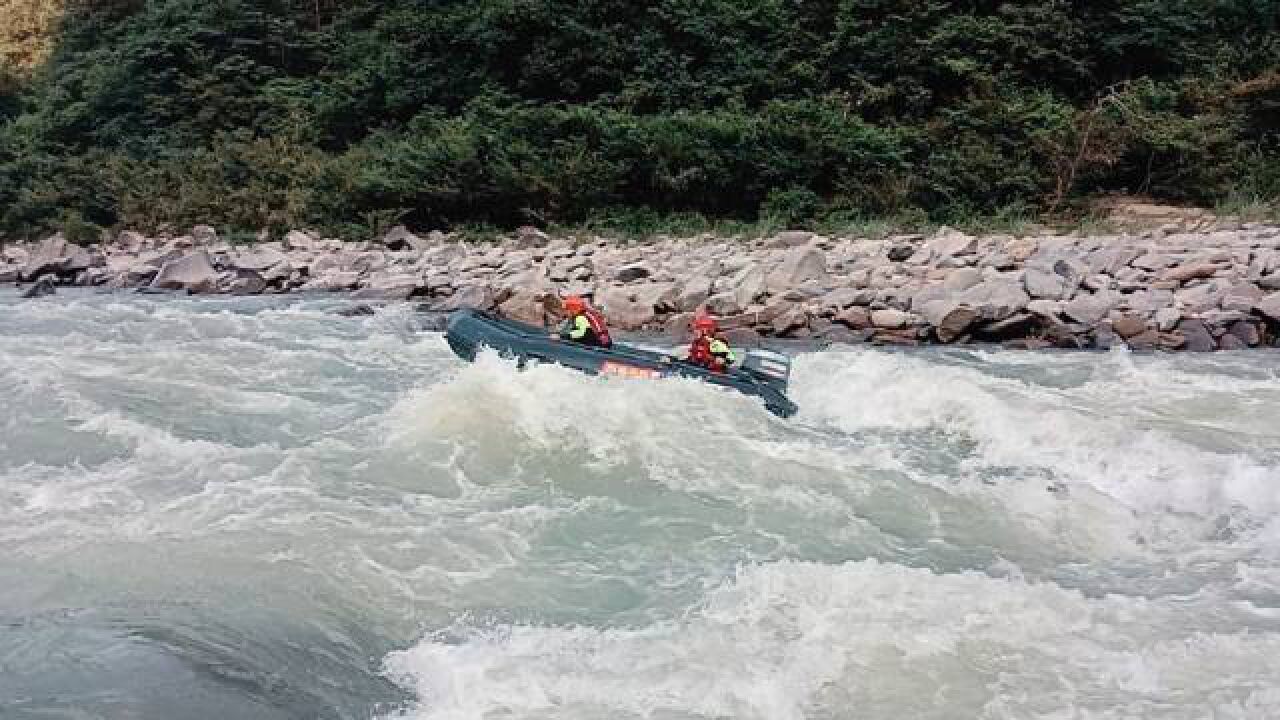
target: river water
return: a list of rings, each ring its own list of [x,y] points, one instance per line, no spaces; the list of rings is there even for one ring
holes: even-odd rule
[[[494,356],[468,366],[454,359],[439,334],[417,333],[407,308],[354,319],[335,315],[342,298],[203,299],[75,294],[24,302],[5,289],[0,309],[0,719],[249,719],[407,718],[415,720],[638,719],[1278,718],[1280,707],[1280,355],[1264,351],[1203,357],[846,348],[798,356],[792,394],[803,410],[789,422],[769,416],[755,401],[690,381],[598,380],[548,366],[522,372]]]

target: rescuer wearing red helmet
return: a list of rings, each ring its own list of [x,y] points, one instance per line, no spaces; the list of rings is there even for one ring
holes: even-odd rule
[[[701,312],[693,321],[694,336],[689,352],[688,361],[710,369],[716,372],[724,372],[735,360],[734,354],[726,341],[717,334],[717,324],[714,318]]]
[[[562,309],[565,319],[557,336],[562,339],[599,347],[610,347],[612,343],[604,318],[598,311],[589,307],[583,298],[577,295],[569,295],[562,299]]]

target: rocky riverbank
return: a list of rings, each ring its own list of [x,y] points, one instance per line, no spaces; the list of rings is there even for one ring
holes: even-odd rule
[[[1103,236],[973,236],[945,228],[929,235],[898,235],[880,239],[822,236],[796,231],[753,240],[700,237],[627,244],[594,237],[553,238],[528,227],[496,243],[468,243],[436,231],[421,237],[399,227],[375,242],[346,243],[295,230],[279,241],[235,247],[204,225],[181,237],[152,238],[125,231],[103,246],[79,247],[56,235],[34,244],[10,244],[0,249],[0,281],[50,289],[59,285],[199,293],[347,292],[363,302],[414,301],[433,313],[478,306],[535,324],[554,321],[555,295],[570,292],[591,296],[618,329],[683,333],[694,310],[704,306],[718,316],[738,344],[769,337],[898,344],[996,342],[1019,347],[1113,348],[1209,351],[1275,345],[1280,337],[1280,226],[1201,222],[1212,227],[1166,226],[1138,233]]]

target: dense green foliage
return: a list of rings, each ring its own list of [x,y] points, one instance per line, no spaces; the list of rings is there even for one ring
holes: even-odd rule
[[[51,60],[23,87],[0,78],[0,227],[19,234],[54,225],[98,226],[206,222],[247,229],[310,225],[354,236],[402,220],[416,226],[589,222],[611,214],[690,213],[743,220],[765,216],[792,224],[917,210],[937,219],[971,213],[1059,210],[1092,193],[1124,191],[1199,203],[1280,195],[1280,0],[1182,0],[1001,2],[914,0],[383,0],[84,0],[71,5]]]

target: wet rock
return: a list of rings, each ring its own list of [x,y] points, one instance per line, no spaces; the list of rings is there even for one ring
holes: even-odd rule
[[[920,339],[919,335],[916,331],[909,329],[876,329],[870,338],[870,342],[881,345],[906,346],[916,346],[920,345]]]
[[[1172,332],[1164,332],[1158,333],[1156,347],[1163,350],[1180,350],[1185,348],[1187,344],[1187,339],[1179,332],[1176,331]]]
[[[1154,350],[1158,345],[1160,341],[1160,335],[1157,331],[1152,329],[1125,339],[1128,346],[1132,349],[1138,351],[1147,351]]]
[[[345,317],[354,317],[371,316],[376,314],[374,308],[366,304],[361,303],[338,310],[336,314]]]
[[[263,293],[267,286],[266,280],[257,272],[250,270],[241,270],[236,272],[236,277],[228,284],[227,291],[233,295],[255,295]]]
[[[432,311],[427,305],[421,305],[416,308],[419,314],[409,321],[411,328],[417,332],[443,332],[447,329],[448,323],[448,315]]]
[[[30,287],[23,292],[21,297],[25,299],[33,299],[55,295],[56,291],[52,278],[46,275],[41,277]]]
[[[1093,331],[1093,346],[1099,350],[1110,350],[1115,347],[1120,347],[1125,346],[1123,339],[1104,323]]]
[[[202,249],[197,250],[177,259],[165,262],[151,282],[149,287],[168,290],[185,290],[191,294],[210,293],[217,291],[219,276],[206,251]]]
[[[1255,322],[1245,321],[1239,321],[1231,326],[1228,330],[1228,334],[1233,336],[1242,342],[1246,347],[1253,347],[1259,345],[1261,341],[1261,334],[1258,327]]]
[[[1000,341],[1027,336],[1036,325],[1036,316],[1028,312],[1018,312],[1002,320],[978,326],[975,332],[986,339]]]
[[[1217,349],[1217,344],[1203,322],[1195,319],[1184,319],[1178,325],[1178,331],[1185,340],[1183,349],[1189,352],[1211,352]]]
[[[1218,341],[1218,349],[1225,351],[1232,351],[1248,349],[1250,346],[1238,337],[1228,333],[1221,337]]]

